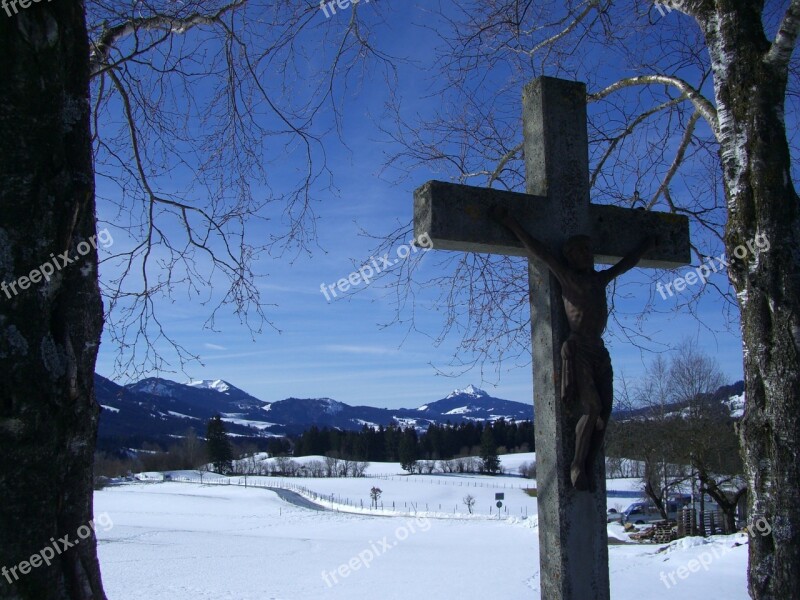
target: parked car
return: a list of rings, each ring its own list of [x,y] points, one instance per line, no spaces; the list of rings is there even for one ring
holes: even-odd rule
[[[663,520],[663,516],[652,501],[639,501],[631,504],[622,514],[621,523],[644,524]],[[678,514],[685,504],[681,499],[674,499],[667,502],[667,518],[670,520],[677,520]]]
[[[610,508],[607,512],[607,523],[618,522],[622,522],[622,514],[614,508]]]
[[[625,509],[622,513],[621,522],[624,523],[643,524],[664,519],[661,514],[652,502],[634,502]]]

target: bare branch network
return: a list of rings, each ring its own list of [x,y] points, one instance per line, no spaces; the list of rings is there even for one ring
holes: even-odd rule
[[[430,94],[444,98],[439,109],[413,121],[403,117],[399,101],[393,108],[394,121],[383,132],[401,147],[386,165],[401,180],[419,169],[441,173],[444,180],[518,191],[525,190],[519,94],[527,82],[540,74],[588,81],[593,202],[672,212],[689,216],[693,233],[693,252],[699,265],[723,250],[726,208],[719,154],[721,128],[715,100],[710,59],[703,37],[703,19],[711,19],[707,3],[686,0],[672,13],[662,17],[648,0],[618,6],[607,0],[525,2],[517,0],[461,3],[459,10],[440,8],[435,17],[448,26],[440,29],[443,41],[436,54],[438,70]],[[461,340],[458,354],[444,371],[455,375],[475,366],[499,368],[501,361],[529,364],[528,305],[523,260],[504,257],[460,255],[441,258],[437,271],[449,274],[428,277],[413,259],[383,281],[398,310],[394,322],[415,330],[415,313],[407,307],[427,291],[428,304],[444,312],[444,327],[432,341],[438,345],[451,338]],[[664,345],[643,333],[647,315],[672,310],[697,314],[699,301],[710,294],[718,299],[729,330],[738,329],[738,313],[729,283],[722,278],[681,296],[669,309],[659,302],[652,285],[644,306],[626,315],[618,307],[633,287],[614,287],[611,334],[646,349],[664,350]],[[765,29],[775,29],[775,40],[765,59],[781,56],[786,62],[796,41],[798,2],[793,1],[785,17],[775,10],[765,12]],[[791,72],[787,110],[797,111],[798,77]],[[375,251],[379,253],[410,233],[410,225],[393,232]],[[651,285],[664,276],[658,270],[649,275]],[[698,323],[703,332],[715,334],[699,316]],[[793,159],[794,176],[798,173],[797,155]],[[487,73],[503,73],[499,78],[487,77]],[[626,76],[609,80],[616,73]]]
[[[118,349],[117,372],[131,376],[148,371],[173,369],[169,359],[177,356],[180,368],[198,357],[175,341],[155,307],[159,300],[194,299],[210,306],[206,326],[213,329],[221,308],[230,309],[253,334],[272,324],[258,285],[260,260],[270,256],[290,257],[310,253],[315,245],[316,227],[315,196],[331,189],[333,178],[328,167],[323,137],[340,132],[342,95],[359,82],[362,69],[382,69],[391,85],[395,65],[370,44],[371,29],[354,6],[349,19],[333,25],[320,20],[317,4],[284,0],[273,2],[247,0],[175,2],[164,0],[126,4],[93,0],[87,4],[91,48],[93,127],[100,220],[127,234],[128,242],[103,262],[102,288],[107,302],[107,330]],[[275,173],[297,172],[293,188],[276,182]],[[311,51],[321,65],[308,79],[308,68]],[[320,53],[319,46],[333,50]]]
[[[256,282],[259,258],[311,252],[316,232],[315,194],[334,185],[323,140],[327,134],[341,134],[341,97],[368,69],[381,69],[393,90],[394,61],[373,44],[373,26],[392,10],[398,18],[412,11],[391,3],[356,3],[335,19],[324,19],[316,2],[238,0],[225,2],[141,2],[124,9],[96,0],[90,3],[95,145],[102,219],[128,233],[131,243],[102,265],[112,338],[126,354],[119,371],[168,366],[158,348],[173,346],[182,360],[197,358],[170,339],[155,314],[154,297],[183,295],[209,303],[211,328],[218,310],[228,305],[254,333],[270,323]],[[387,107],[381,133],[396,149],[387,162],[385,176],[403,181],[422,169],[441,173],[444,179],[511,190],[525,190],[519,93],[527,81],[541,74],[585,80],[589,90],[592,201],[689,215],[698,264],[722,252],[726,213],[718,143],[726,125],[720,122],[703,28],[711,22],[708,2],[687,0],[665,16],[644,0],[618,6],[608,0],[569,1],[475,0],[458,4],[443,2],[421,7],[441,42],[433,54],[429,93],[442,99],[433,110],[408,118],[399,93]],[[416,330],[415,311],[435,307],[444,313],[444,325],[439,333],[423,332],[435,345],[456,338],[459,351],[445,372],[458,372],[474,366],[497,368],[502,361],[528,365],[528,303],[522,261],[510,257],[442,256],[437,269],[420,271],[417,255],[380,275],[397,312],[392,323]],[[660,304],[653,285],[643,307],[625,315],[618,307],[634,288],[615,286],[612,334],[649,349],[662,347],[643,333],[646,315],[673,309],[697,313],[699,300],[711,294],[718,299],[729,329],[737,327],[737,309],[726,280],[721,279],[682,295],[670,309]],[[799,99],[796,61],[791,61],[798,30],[798,0],[784,10],[771,3],[764,12],[764,26],[773,40],[763,59],[789,72],[787,110],[796,114]],[[402,224],[388,235],[368,233],[376,239],[375,255],[381,255],[411,238],[411,226]],[[294,189],[274,188],[275,168],[299,173]],[[321,67],[308,78],[310,52]],[[792,145],[799,132],[789,131]],[[653,271],[652,284],[663,276]]]

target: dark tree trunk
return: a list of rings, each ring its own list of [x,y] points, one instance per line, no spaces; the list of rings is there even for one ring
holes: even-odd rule
[[[644,489],[645,494],[654,504],[664,520],[668,520],[667,509],[661,494],[652,484],[651,480],[647,478]]]
[[[714,69],[715,93],[719,115],[722,161],[728,206],[726,246],[731,262],[729,271],[741,310],[746,396],[746,406],[741,428],[743,458],[749,491],[749,522],[764,518],[772,525],[769,534],[751,536],[749,544],[749,592],[755,600],[788,600],[800,598],[800,408],[800,220],[798,197],[792,183],[784,112],[787,72],[785,64],[767,58],[770,43],[763,34],[761,12],[764,3],[750,0],[725,0],[715,3],[715,13],[705,18],[703,25]],[[735,251],[758,238],[769,242],[769,248],[754,252],[748,249],[745,256],[737,259]]]
[[[699,512],[699,516],[698,535],[705,537],[708,533],[706,529],[705,518],[705,496],[706,492],[705,487],[701,480],[699,487],[699,506],[700,504]]]
[[[92,488],[93,454],[99,410],[94,398],[93,375],[102,326],[102,306],[97,279],[97,253],[89,242],[95,232],[95,197],[89,120],[88,51],[84,4],[81,0],[61,0],[50,3],[38,3],[9,16],[0,13],[0,281],[7,285],[0,293],[0,481],[0,566],[8,569],[0,577],[0,598],[7,600],[104,599],[93,533],[68,550],[61,546],[50,567],[43,563],[26,574],[16,566],[65,536],[72,542],[87,535],[85,526],[93,519]],[[65,252],[77,261],[54,272],[49,281],[17,282],[19,278],[52,261]]]
[[[746,492],[748,488],[742,488],[730,497],[718,486],[717,482],[710,478],[705,470],[700,469],[698,475],[707,493],[719,506],[725,516],[724,533],[730,534],[736,532],[736,514],[740,499]]]

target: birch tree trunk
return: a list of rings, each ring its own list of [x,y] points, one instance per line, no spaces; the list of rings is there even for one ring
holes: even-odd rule
[[[766,536],[754,531],[749,544],[749,592],[755,600],[784,600],[800,598],[800,406],[800,204],[790,176],[790,155],[784,113],[788,65],[794,40],[782,49],[781,34],[798,30],[790,11],[774,44],[765,38],[761,18],[762,3],[749,0],[718,1],[713,15],[701,19],[713,66],[722,160],[728,208],[726,248],[731,261],[729,271],[741,311],[746,395],[746,408],[740,432],[749,492],[749,523],[763,518],[772,526]],[[766,250],[754,246],[757,236],[762,245]]]
[[[33,5],[9,16],[0,14],[0,263],[0,375],[0,568],[0,598],[7,600],[104,600],[94,535],[85,528],[93,518],[92,467],[99,410],[94,398],[93,376],[104,314],[97,281],[97,251],[90,242],[95,233],[95,196],[89,120],[89,56],[83,0],[67,0]],[[49,566],[40,560],[20,565],[47,547],[60,549]],[[65,266],[65,258],[76,259]]]

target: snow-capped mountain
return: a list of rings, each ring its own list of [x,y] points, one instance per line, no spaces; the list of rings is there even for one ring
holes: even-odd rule
[[[533,420],[533,405],[494,398],[484,391],[470,384],[467,388],[455,390],[442,399],[419,407],[416,411],[425,415],[440,415],[455,422],[459,421],[458,417],[464,417],[468,419],[484,421],[489,420],[495,420],[502,417],[508,420]]]
[[[104,409],[101,416],[100,437],[146,439],[150,437],[181,436],[191,427],[202,433],[207,420],[215,414],[220,414],[227,423],[229,432],[235,435],[260,437],[301,433],[313,425],[350,430],[394,424],[404,427],[412,426],[425,430],[431,424],[459,423],[466,421],[484,421],[502,418],[509,420],[530,420],[534,416],[531,405],[496,398],[473,386],[451,392],[446,397],[415,409],[388,409],[369,406],[354,406],[329,398],[290,398],[270,403],[257,399],[224,380],[194,380],[184,384],[164,379],[149,378],[126,386],[120,386],[98,375],[96,379],[97,399]]]
[[[230,385],[225,392],[198,386],[190,386],[159,378],[150,378],[122,387],[105,378],[95,375],[95,390],[98,403],[103,407],[100,422],[99,444],[103,448],[105,440],[115,440],[121,443],[125,440],[140,441],[163,439],[172,436],[183,436],[190,427],[201,433],[205,430],[206,421],[215,414],[221,414],[232,420],[228,431],[237,435],[252,436],[254,430],[240,420],[249,420],[245,415],[259,414],[256,421],[265,421],[264,402]]]
[[[478,398],[488,396],[490,395],[488,393],[470,384],[468,387],[461,390],[457,389],[450,393],[446,398],[447,399],[458,396],[472,396]]]
[[[191,380],[185,385],[205,389],[211,389],[223,393],[228,392],[232,386],[223,380]]]

